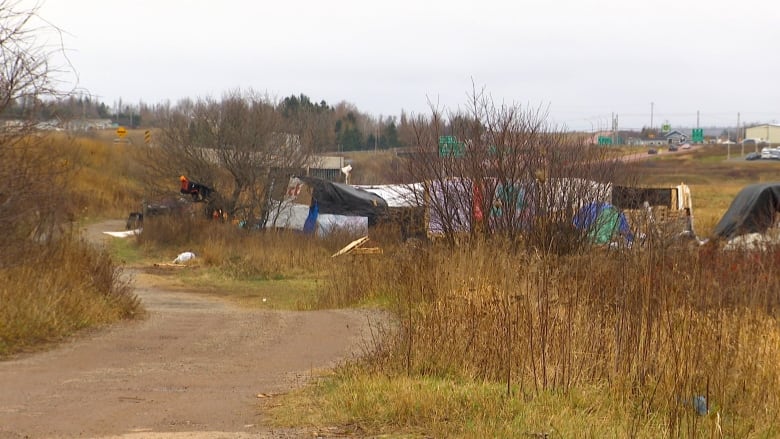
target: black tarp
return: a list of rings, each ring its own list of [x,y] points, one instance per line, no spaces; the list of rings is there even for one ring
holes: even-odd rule
[[[763,233],[773,225],[776,213],[780,210],[780,182],[773,183],[760,183],[747,186],[738,193],[725,213],[714,229],[713,236],[728,239],[737,236],[750,233]]]
[[[378,218],[385,214],[387,207],[386,201],[375,194],[346,184],[336,183],[313,177],[298,177],[312,189],[312,198],[317,202],[319,213],[352,216],[361,216],[368,217],[369,225],[375,224]]]

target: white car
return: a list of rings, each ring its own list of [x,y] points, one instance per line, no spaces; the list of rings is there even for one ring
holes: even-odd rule
[[[688,150],[691,149],[691,145],[689,143],[685,143],[680,146],[680,149],[684,150]]]
[[[769,159],[780,160],[780,149],[776,148],[766,147],[761,149],[761,159]]]

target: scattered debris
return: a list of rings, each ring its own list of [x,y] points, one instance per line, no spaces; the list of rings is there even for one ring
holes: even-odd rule
[[[194,259],[196,256],[193,252],[189,251],[185,252],[183,252],[178,255],[173,261],[172,263],[175,264],[183,264]]]
[[[702,395],[695,395],[690,399],[682,399],[681,402],[683,405],[690,406],[695,411],[698,416],[706,416],[709,412],[708,402],[706,397]]]
[[[381,248],[375,247],[362,247],[365,243],[369,241],[369,236],[364,236],[350,243],[346,246],[337,252],[332,255],[332,257],[340,256],[346,254],[382,254],[383,252]]]
[[[152,265],[156,268],[170,268],[175,269],[184,268],[187,266],[182,264],[164,263],[155,263]]]
[[[141,231],[141,229],[133,229],[135,230],[130,230],[118,232],[105,231],[104,234],[114,237],[121,238],[125,238],[138,235]]]

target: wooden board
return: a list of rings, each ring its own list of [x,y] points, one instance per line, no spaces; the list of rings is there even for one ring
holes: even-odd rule
[[[332,257],[340,256],[341,255],[346,254],[352,251],[369,240],[368,236],[364,236],[350,243],[346,246],[337,252],[332,255]]]

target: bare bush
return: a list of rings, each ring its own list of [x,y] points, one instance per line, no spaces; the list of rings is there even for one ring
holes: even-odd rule
[[[75,223],[72,189],[78,151],[55,136],[47,135],[36,128],[38,111],[46,99],[61,97],[68,94],[59,90],[58,75],[63,72],[50,64],[55,52],[62,50],[61,46],[46,47],[38,37],[46,30],[60,32],[51,26],[37,27],[37,8],[25,9],[21,1],[0,1],[0,152],[0,231],[0,277],[4,280],[0,292],[0,356],[43,341],[55,340],[84,327],[132,317],[140,313],[140,305],[109,255],[78,239],[68,225]]]
[[[168,193],[179,175],[185,175],[216,190],[214,204],[232,216],[247,220],[254,220],[264,216],[270,192],[268,178],[272,168],[302,169],[310,157],[311,149],[302,143],[299,136],[286,132],[283,118],[269,98],[251,93],[234,92],[225,95],[221,100],[203,99],[196,102],[183,102],[167,116],[157,147],[149,149],[148,167],[151,172],[150,188],[153,194]]]
[[[38,24],[37,8],[25,9],[19,1],[0,1],[0,114],[2,118],[0,129],[0,178],[3,182],[0,192],[0,228],[4,231],[0,236],[0,244],[5,250],[0,257],[0,266],[20,261],[19,257],[30,242],[50,239],[65,221],[72,220],[66,213],[69,167],[68,157],[61,152],[50,148],[46,139],[36,135],[37,111],[43,104],[43,99],[59,97],[65,94],[59,90],[58,74],[63,72],[50,64],[55,52],[63,50],[60,46],[47,47],[40,42],[39,35],[46,30],[58,31],[49,24],[43,30]]]
[[[585,234],[573,227],[573,220],[577,211],[591,202],[609,201],[610,183],[623,172],[622,163],[606,155],[605,151],[585,144],[583,139],[548,124],[546,111],[541,108],[524,108],[518,105],[496,104],[483,92],[474,92],[467,111],[452,112],[446,121],[442,112],[434,109],[430,119],[412,119],[417,147],[413,158],[408,161],[408,180],[426,182],[425,200],[419,200],[428,210],[431,232],[444,238],[452,245],[460,238],[500,237],[514,243],[518,247],[555,252],[566,252],[578,248],[585,239]]]

